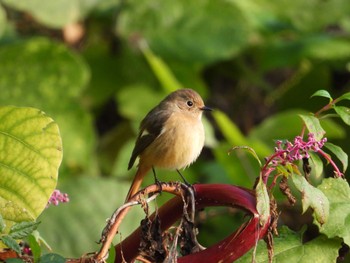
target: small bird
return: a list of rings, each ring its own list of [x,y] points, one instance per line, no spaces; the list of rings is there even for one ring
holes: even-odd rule
[[[187,167],[197,159],[204,145],[205,134],[203,124],[201,120],[203,111],[210,111],[211,109],[205,106],[201,96],[195,91],[191,89],[180,89],[171,93],[147,114],[140,124],[140,130],[129,162],[128,169],[130,170],[134,164],[137,157],[139,157],[138,169],[126,198],[126,202],[138,191],[143,179],[148,172],[155,167],[178,171],[181,176],[179,170]]]

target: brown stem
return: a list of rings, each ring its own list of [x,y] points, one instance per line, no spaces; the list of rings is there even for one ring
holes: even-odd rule
[[[112,220],[110,220],[104,231],[104,234],[102,238],[102,246],[100,250],[95,257],[96,260],[100,262],[104,260],[108,255],[108,251],[123,219],[131,208],[131,205],[139,203],[143,197],[153,193],[157,193],[161,191],[167,192],[171,193],[175,195],[180,195],[183,190],[180,183],[161,183],[161,185],[157,184],[151,185],[140,191],[130,199],[128,203],[124,205],[121,211],[117,210],[118,214],[115,213],[112,217]],[[123,256],[126,257],[126,253],[124,250]]]

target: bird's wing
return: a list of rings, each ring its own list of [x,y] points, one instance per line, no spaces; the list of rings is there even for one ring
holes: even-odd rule
[[[130,160],[128,165],[128,169],[131,169],[136,159],[162,132],[164,124],[171,114],[171,112],[162,109],[158,106],[149,112],[146,116],[141,122],[139,135],[136,141]]]

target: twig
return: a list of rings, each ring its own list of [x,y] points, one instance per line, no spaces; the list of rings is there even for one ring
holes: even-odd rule
[[[128,203],[126,203],[116,210],[108,221],[108,222],[102,233],[101,240],[102,246],[99,252],[94,257],[97,262],[101,262],[105,261],[108,257],[108,251],[123,219],[131,208],[133,206],[138,205],[144,203],[148,203],[155,199],[160,191],[171,193],[177,195],[183,194],[184,189],[190,192],[192,197],[192,206],[194,212],[194,194],[192,189],[184,184],[178,182],[172,183],[164,183],[159,184],[154,184],[147,187],[137,193],[132,197]],[[142,202],[142,197],[150,194],[154,194],[149,198]]]

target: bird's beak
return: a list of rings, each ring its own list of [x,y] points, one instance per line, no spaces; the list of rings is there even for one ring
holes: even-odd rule
[[[212,109],[210,107],[204,106],[200,108],[200,110],[205,111],[212,111]]]

